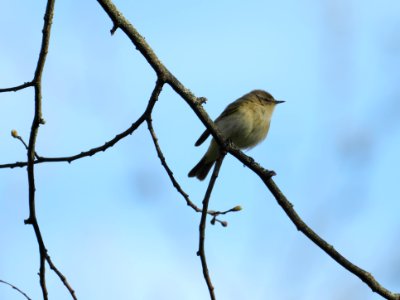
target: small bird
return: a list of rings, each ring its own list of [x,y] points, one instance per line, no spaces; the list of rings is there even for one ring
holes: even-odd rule
[[[269,130],[272,114],[276,105],[286,101],[277,100],[268,92],[261,90],[254,90],[228,105],[218,118],[215,120],[215,124],[225,139],[229,140],[240,149],[248,149],[253,147],[265,139]],[[188,174],[189,177],[196,177],[200,180],[204,180],[212,167],[221,154],[220,148],[213,138],[208,149],[208,150],[199,162]],[[195,144],[195,146],[201,145],[210,135],[208,128],[200,137]]]

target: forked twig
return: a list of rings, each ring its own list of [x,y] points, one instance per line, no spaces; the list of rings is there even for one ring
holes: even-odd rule
[[[161,163],[167,174],[172,184],[185,200],[187,205],[193,209],[196,213],[200,213],[204,211],[191,201],[189,195],[185,192],[181,186],[175,178],[173,173],[169,166],[158,142],[158,139],[152,124],[152,119],[150,114],[146,120],[148,125],[148,129],[152,138],[156,151]],[[241,206],[236,206],[232,208],[224,211],[207,210],[207,214],[212,216],[211,224],[214,225],[216,221],[222,225],[225,227],[229,224],[225,221],[216,218],[220,215],[224,215],[230,213],[237,212],[241,210]]]

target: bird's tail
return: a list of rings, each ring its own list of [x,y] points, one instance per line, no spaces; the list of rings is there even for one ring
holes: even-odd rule
[[[199,162],[199,163],[194,166],[194,167],[188,174],[189,177],[196,177],[201,181],[205,179],[215,162],[214,160],[208,161],[208,160],[205,155]]]

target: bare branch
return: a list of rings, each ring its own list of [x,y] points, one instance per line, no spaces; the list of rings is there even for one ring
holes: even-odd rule
[[[200,256],[203,271],[203,275],[207,284],[211,299],[214,300],[216,299],[213,286],[211,280],[208,269],[206,260],[205,247],[205,234],[207,214],[210,197],[221,166],[226,153],[223,153],[217,160],[207,189],[204,197],[202,210],[201,219],[199,227],[199,249],[196,255]]]
[[[47,3],[44,21],[41,49],[33,82],[34,83],[35,97],[35,110],[31,128],[27,154],[27,161],[28,163],[27,168],[29,191],[29,216],[27,220],[25,220],[25,224],[31,224],[33,227],[39,247],[40,257],[40,264],[39,273],[40,283],[44,300],[48,300],[48,294],[46,285],[45,268],[45,260],[47,252],[40,230],[36,215],[35,198],[35,178],[34,167],[35,153],[36,139],[39,127],[42,122],[42,97],[41,80],[45,62],[46,60],[48,50],[53,16],[55,0],[49,0]]]
[[[197,212],[201,212],[202,210],[193,203],[190,199],[188,194],[184,191],[175,178],[172,171],[171,170],[168,165],[164,156],[158,143],[158,139],[154,130],[152,123],[151,115],[149,115],[147,119],[148,129],[152,138],[156,151],[161,163],[168,175],[173,185],[176,189],[182,196],[185,200],[188,206],[189,206]]]
[[[60,279],[71,295],[74,300],[77,300],[77,298],[74,290],[70,284],[69,283],[67,279],[58,269],[54,264],[51,259],[49,255],[46,255],[46,260],[48,263],[50,267],[57,275]]]
[[[156,73],[158,79],[151,96],[145,112],[129,128],[101,146],[67,157],[39,157],[36,153],[36,139],[40,124],[44,123],[42,116],[42,76],[48,50],[55,0],[48,0],[45,13],[41,48],[33,80],[14,87],[0,89],[0,93],[21,90],[28,87],[34,87],[35,95],[35,110],[30,133],[29,142],[27,146],[27,161],[0,165],[1,168],[27,167],[29,191],[29,217],[25,220],[25,224],[31,224],[34,230],[39,247],[40,257],[40,266],[39,271],[40,283],[44,300],[48,300],[45,272],[45,265],[46,261],[59,277],[69,291],[72,297],[76,299],[75,292],[68,283],[65,277],[53,264],[48,254],[41,234],[36,215],[35,206],[35,173],[34,166],[39,163],[50,162],[71,162],[78,159],[91,156],[108,149],[133,132],[146,120],[147,124],[161,162],[175,188],[185,199],[188,205],[197,211],[202,213],[199,228],[199,255],[202,263],[203,273],[210,293],[211,299],[215,299],[214,291],[208,271],[204,248],[207,213],[212,215],[214,221],[217,215],[239,210],[234,208],[224,212],[208,211],[209,199],[223,159],[223,156],[217,162],[203,201],[203,206],[200,210],[188,197],[176,180],[167,164],[159,146],[156,135],[152,126],[151,113],[165,83],[171,86],[173,90],[182,97],[213,136],[223,151],[227,151],[258,175],[273,195],[278,203],[298,229],[339,264],[361,279],[375,292],[387,299],[395,299],[400,300],[400,294],[391,292],[381,285],[371,274],[352,263],[312,230],[300,217],[294,209],[293,206],[283,194],[271,178],[276,173],[263,168],[250,157],[225,141],[213,122],[203,108],[204,98],[197,98],[164,66],[142,36],[124,17],[110,0],[97,0],[112,21],[111,35],[121,29],[144,57]]]
[[[0,283],[2,283],[9,286],[17,291],[21,294],[28,300],[32,300],[27,294],[17,287],[12,284],[0,279]]]
[[[121,140],[131,134],[145,121],[147,113],[144,113],[127,129],[121,133],[116,135],[114,138],[106,142],[101,146],[96,147],[86,151],[81,152],[81,153],[70,156],[62,157],[40,157],[33,162],[35,164],[50,162],[66,162],[70,163],[76,160],[86,157],[90,157],[100,152],[103,152],[112,147]],[[24,167],[29,164],[26,162],[17,162],[13,163],[0,165],[0,169],[5,168],[9,168]]]
[[[35,179],[34,164],[35,158],[39,158],[36,153],[35,149],[36,145],[36,140],[40,124],[44,124],[44,121],[42,117],[42,76],[48,51],[53,17],[55,0],[50,0],[47,2],[46,11],[44,17],[44,22],[41,48],[34,78],[31,84],[26,84],[26,86],[34,85],[35,94],[35,107],[34,116],[31,127],[29,142],[27,149],[27,168],[29,192],[29,217],[25,220],[25,224],[29,224],[33,227],[39,247],[40,257],[39,275],[43,298],[45,300],[49,299],[46,285],[46,275],[45,277],[46,268],[45,264],[47,260],[64,284],[67,282],[65,276],[54,266],[49,257],[43,239],[37,219],[36,213],[35,196]],[[74,299],[77,299],[74,290],[67,284],[66,285],[67,288]],[[20,138],[20,139],[26,147],[25,142]]]
[[[24,89],[28,87],[31,87],[35,84],[32,81],[30,82],[26,82],[20,85],[8,88],[4,88],[0,89],[0,93],[7,92],[15,92]]]
[[[21,136],[19,136],[17,131],[16,130],[12,130],[11,133],[12,137],[13,137],[21,142],[24,146],[27,151],[29,150],[28,146],[25,142]],[[35,156],[38,160],[40,158],[39,156],[35,151]]]
[[[122,132],[118,134],[112,139],[108,141],[102,145],[80,153],[75,155],[63,157],[39,157],[32,163],[37,164],[49,162],[66,162],[70,163],[81,158],[88,157],[92,156],[100,152],[103,152],[112,147],[121,140],[134,132],[146,119],[151,112],[158,98],[164,84],[163,80],[158,80],[150,98],[147,106],[144,112],[129,128]],[[15,162],[17,163],[6,164],[0,165],[0,169],[5,168],[9,168],[24,167],[29,164],[26,162]]]
[[[171,182],[178,192],[185,200],[187,205],[192,208],[195,212],[200,213],[202,212],[202,209],[200,208],[190,200],[189,196],[182,188],[178,182],[175,178],[172,171],[168,165],[166,161],[165,157],[159,145],[157,136],[153,128],[151,115],[149,115],[146,120],[148,125],[148,129],[152,138],[156,151],[162,165],[171,181]],[[238,205],[228,210],[224,211],[207,210],[207,213],[213,217],[212,225],[216,221],[224,226],[228,226],[226,221],[222,221],[216,218],[216,217],[220,215],[224,215],[228,213],[241,211],[240,210]]]
[[[275,173],[263,168],[250,157],[234,147],[226,144],[223,138],[212,121],[204,110],[201,105],[202,101],[197,98],[177,80],[161,62],[144,39],[128,21],[123,16],[110,0],[98,0],[99,3],[110,17],[114,24],[113,31],[119,28],[126,34],[152,67],[158,75],[163,75],[167,82],[188,104],[211,133],[219,145],[238,159],[257,174],[258,174],[274,196],[276,200],[282,207],[299,230],[336,261],[363,281],[375,292],[387,299],[400,299],[400,294],[390,292],[375,280],[372,275],[351,263],[340,254],[330,245],[309,228],[300,218],[294,210],[292,205],[280,191],[271,178]]]
[[[339,264],[358,277],[365,283],[375,292],[387,299],[398,300],[400,299],[400,294],[394,293],[383,287],[370,273],[355,265],[338,252],[333,246],[329,244],[310,228],[300,217],[294,209],[293,206],[283,194],[272,179],[264,173],[259,174],[259,176],[272,193],[279,204],[297,228],[300,231],[317,245]]]

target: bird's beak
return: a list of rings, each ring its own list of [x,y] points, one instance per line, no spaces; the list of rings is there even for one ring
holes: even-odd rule
[[[280,100],[275,100],[275,104],[285,103],[284,102],[286,101]]]

